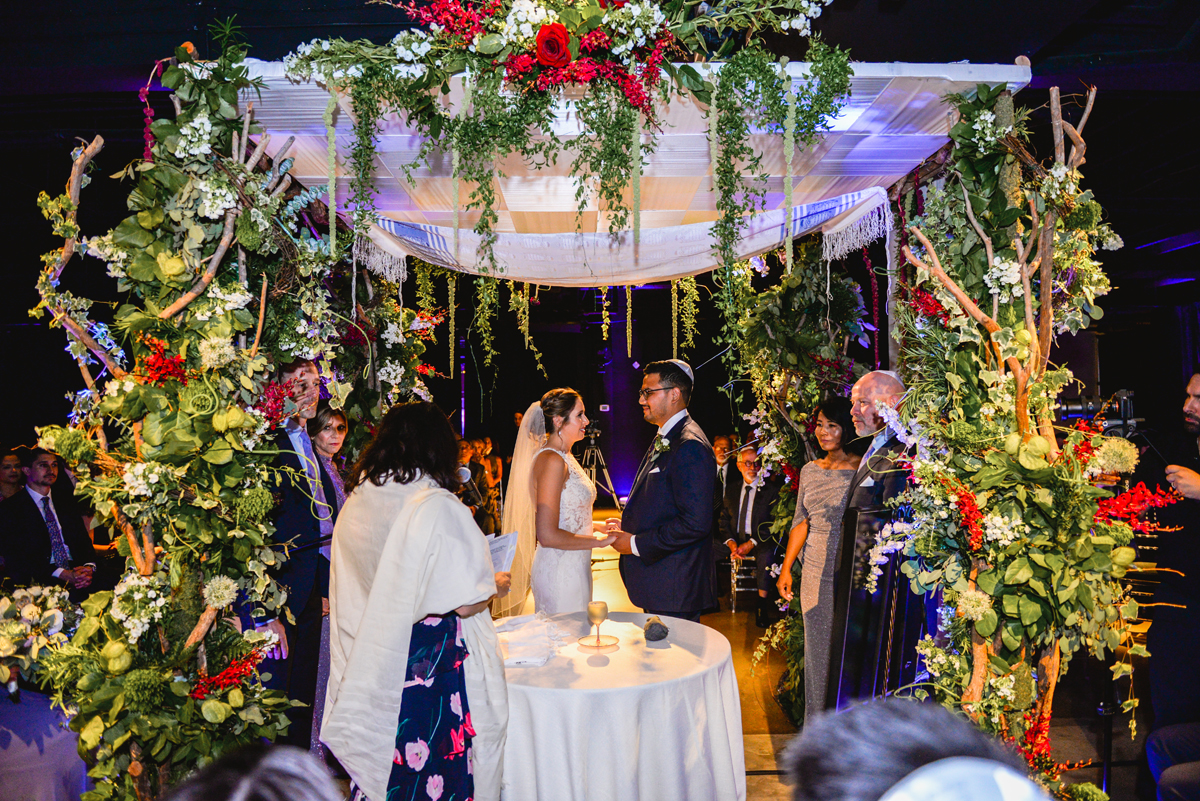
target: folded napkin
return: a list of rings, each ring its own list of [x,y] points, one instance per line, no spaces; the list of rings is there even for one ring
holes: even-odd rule
[[[497,625],[496,629],[501,646],[505,666],[530,665],[539,666],[544,665],[563,642],[566,633],[544,615],[527,615],[508,619]]]

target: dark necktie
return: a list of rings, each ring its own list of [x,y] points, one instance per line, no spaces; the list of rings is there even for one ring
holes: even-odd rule
[[[744,485],[742,489],[742,498],[738,518],[739,533],[750,535],[749,525],[746,521],[747,511],[750,501],[752,490],[750,486]]]
[[[67,547],[59,524],[51,506],[50,498],[47,496],[42,498],[43,515],[50,535],[51,551],[52,560],[57,568],[66,569],[70,567],[70,553]]]

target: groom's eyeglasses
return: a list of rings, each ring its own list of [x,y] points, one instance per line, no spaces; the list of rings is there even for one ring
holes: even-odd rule
[[[639,399],[644,400],[648,399],[651,394],[655,392],[673,389],[674,387],[666,386],[668,387],[662,387],[650,389],[641,389],[638,393]]]

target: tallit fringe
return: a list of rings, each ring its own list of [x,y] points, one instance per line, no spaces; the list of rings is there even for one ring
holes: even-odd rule
[[[893,226],[890,204],[885,202],[878,205],[854,223],[837,232],[824,234],[822,238],[822,257],[827,262],[839,260],[881,238],[886,237]]]
[[[353,248],[353,255],[358,263],[373,273],[390,282],[398,284],[402,283],[407,277],[406,257],[394,255],[380,248],[367,237],[356,237]]]

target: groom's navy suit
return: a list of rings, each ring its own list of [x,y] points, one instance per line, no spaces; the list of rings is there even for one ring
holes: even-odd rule
[[[670,448],[657,455],[652,445],[643,460],[622,517],[622,529],[634,535],[639,555],[621,555],[620,570],[631,601],[648,612],[696,618],[702,610],[716,606],[711,534],[716,463],[710,443],[698,425],[686,415],[665,434]]]

